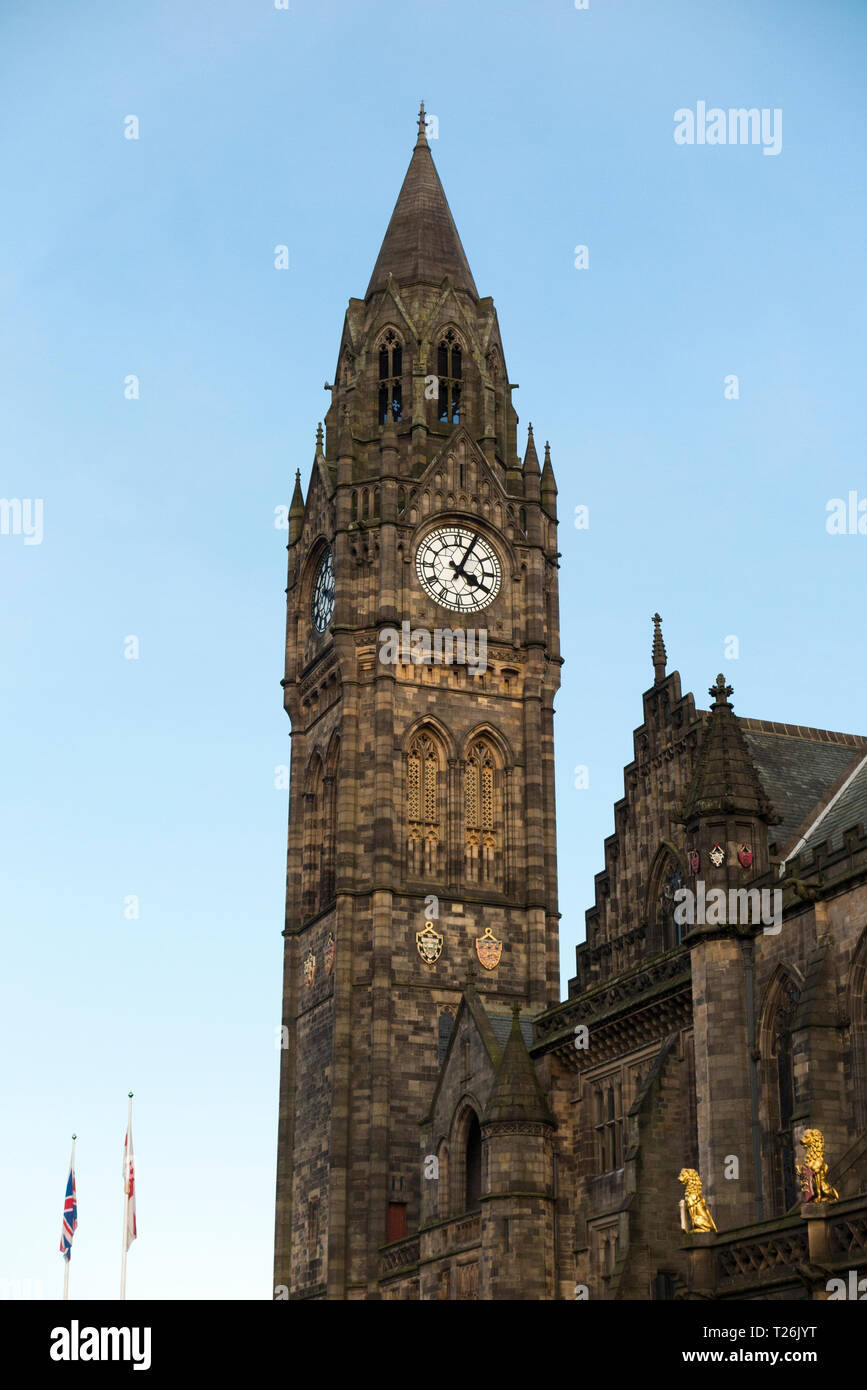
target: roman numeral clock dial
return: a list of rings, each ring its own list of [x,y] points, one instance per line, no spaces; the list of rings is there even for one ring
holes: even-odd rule
[[[456,612],[477,612],[488,606],[497,595],[501,582],[501,566],[497,555],[492,546],[480,532],[460,527],[443,527],[432,531],[420,542],[416,555],[416,572],[423,589],[437,604]]]
[[[334,582],[332,553],[329,547],[324,554],[318,565],[314,582],[311,606],[311,613],[314,629],[319,633],[323,633],[332,619],[334,608]]]

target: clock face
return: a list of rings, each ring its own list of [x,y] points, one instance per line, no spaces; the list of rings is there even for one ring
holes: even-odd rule
[[[334,586],[332,554],[330,548],[325,551],[318,565],[313,589],[311,609],[313,625],[318,633],[324,632],[331,620],[334,609]]]
[[[431,532],[421,541],[416,554],[416,571],[422,587],[441,606],[457,612],[477,612],[491,603],[499,591],[501,580],[501,567],[495,549],[479,531],[457,526],[445,526]]]

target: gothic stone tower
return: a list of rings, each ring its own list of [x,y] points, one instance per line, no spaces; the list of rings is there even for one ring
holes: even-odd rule
[[[420,1207],[419,1125],[431,1102],[441,1051],[467,979],[489,1003],[539,1010],[559,1000],[553,733],[553,702],[560,678],[555,480],[547,448],[541,470],[531,429],[523,464],[515,446],[517,423],[494,304],[478,293],[427,143],[422,107],[418,139],[364,299],[348,302],[324,440],[320,429],[306,501],[297,482],[290,512],[285,697],[292,730],[275,1266],[278,1297],[376,1298],[382,1247],[418,1227]]]

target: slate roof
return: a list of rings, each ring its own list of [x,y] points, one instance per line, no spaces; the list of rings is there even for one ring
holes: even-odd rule
[[[505,1050],[512,1027],[512,1012],[500,1014],[495,1013],[486,1008],[487,1015],[501,1050]],[[520,1018],[521,1033],[525,1044],[528,1049],[533,1045],[533,1030],[532,1023],[529,1018]]]
[[[483,1122],[526,1121],[555,1126],[555,1122],[541,1088],[527,1047],[522,1024],[516,1008],[513,1014],[508,1038],[489,1099],[484,1111]]]
[[[811,850],[828,840],[832,849],[842,848],[844,832],[859,825],[867,829],[867,758],[866,756],[849,783],[829,805],[819,821],[810,830],[803,849]]]
[[[738,722],[766,792],[782,822],[770,830],[769,837],[781,849],[787,849],[796,839],[798,832],[804,833],[840,784],[850,775],[867,753],[867,738],[742,718]]]
[[[468,262],[427,142],[422,107],[418,139],[377,259],[365,297],[384,287],[387,275],[391,272],[399,284],[425,283],[437,286],[447,274],[455,288],[467,290],[478,300],[478,294]]]

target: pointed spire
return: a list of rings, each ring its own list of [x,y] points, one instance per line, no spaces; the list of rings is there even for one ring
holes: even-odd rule
[[[550,444],[546,441],[545,446],[544,461],[541,478],[541,496],[542,504],[548,514],[555,519],[557,515],[557,506],[556,501],[558,493],[550,455]]]
[[[289,511],[289,546],[293,545],[299,538],[302,530],[305,511],[305,506],[300,477],[300,470],[296,470],[296,480]]]
[[[662,636],[661,627],[662,618],[657,611],[653,616],[654,632],[652,650],[652,659],[654,667],[654,684],[659,686],[666,678],[666,650]]]
[[[537,452],[535,447],[532,424],[528,425],[528,439],[523,466],[523,470],[525,474],[531,474],[540,475],[540,469]]]
[[[696,817],[719,814],[753,816],[769,824],[779,824],[779,819],[766,794],[729,699],[733,691],[721,673],[709,691],[714,700],[697,755],[692,778],[682,812],[684,822]]]
[[[315,456],[317,459],[324,458],[323,429],[322,422],[319,422],[317,426]]]
[[[382,243],[365,298],[385,287],[387,273],[391,272],[400,285],[419,283],[438,286],[447,275],[455,288],[468,291],[477,300],[478,294],[443,188],[436,170],[426,136],[423,103],[419,116],[418,136],[409,166]]]
[[[521,1031],[519,1009],[514,1005],[511,1030],[483,1117],[483,1123],[521,1120],[555,1126],[555,1122],[540,1086]]]

